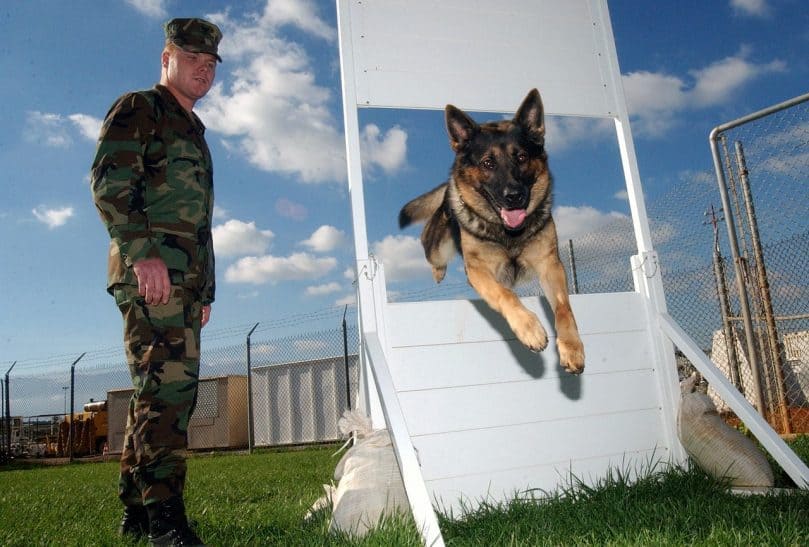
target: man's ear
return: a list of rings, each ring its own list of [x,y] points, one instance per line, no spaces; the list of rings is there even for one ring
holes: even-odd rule
[[[445,111],[445,118],[447,131],[452,149],[457,153],[466,146],[466,145],[475,135],[479,130],[479,125],[465,113],[451,104],[446,106]]]

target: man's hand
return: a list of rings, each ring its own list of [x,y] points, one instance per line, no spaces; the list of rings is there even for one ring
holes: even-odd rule
[[[205,326],[208,322],[210,318],[211,309],[211,305],[210,304],[202,307],[201,320],[201,327],[205,327]]]
[[[168,303],[171,290],[171,286],[167,268],[164,262],[161,258],[149,258],[140,260],[133,265],[133,269],[138,281],[139,294],[144,297],[147,304],[154,305],[162,304],[164,305]]]

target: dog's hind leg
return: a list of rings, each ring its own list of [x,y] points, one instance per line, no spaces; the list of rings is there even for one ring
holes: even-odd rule
[[[436,283],[441,283],[446,273],[446,267],[455,254],[455,243],[452,235],[449,218],[441,206],[426,223],[421,235],[421,240],[425,253],[426,258],[432,267],[433,277]]]

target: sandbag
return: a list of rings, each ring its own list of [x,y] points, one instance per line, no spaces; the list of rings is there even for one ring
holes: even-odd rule
[[[697,375],[693,374],[681,382],[681,398],[677,421],[678,435],[684,448],[698,466],[710,475],[728,481],[732,487],[773,487],[773,473],[769,463],[765,456],[753,441],[737,430],[730,427],[721,419],[713,402],[708,395],[695,390]]]
[[[332,514],[329,528],[330,532],[341,531],[360,538],[376,526],[382,516],[409,511],[409,505],[390,437],[387,430],[373,430],[369,419],[357,410],[346,412],[338,422],[338,426],[343,435],[351,435],[354,443],[341,458],[335,469],[334,476],[337,486],[324,485],[325,495],[313,505],[310,514],[331,502]]]

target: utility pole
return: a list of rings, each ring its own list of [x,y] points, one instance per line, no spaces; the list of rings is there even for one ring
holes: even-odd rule
[[[713,234],[713,250],[712,254],[714,273],[721,314],[730,378],[733,384],[744,394],[744,388],[740,376],[736,346],[736,338],[730,320],[731,315],[724,268],[724,263],[719,243],[718,228],[718,223],[725,219],[718,216],[712,203],[710,209],[704,214],[710,218],[705,224],[712,224]],[[723,209],[719,209],[720,214]]]

